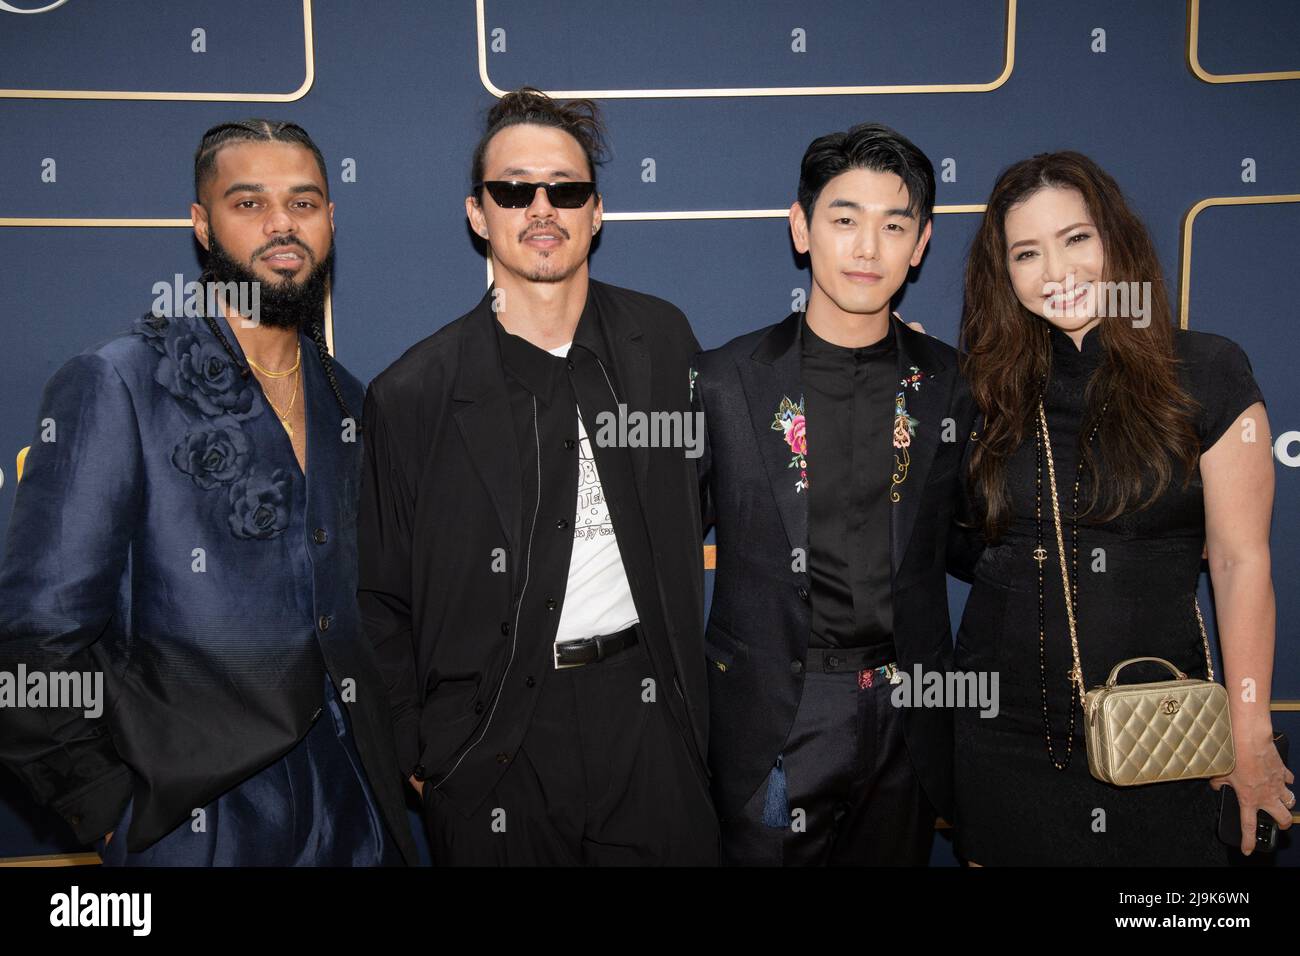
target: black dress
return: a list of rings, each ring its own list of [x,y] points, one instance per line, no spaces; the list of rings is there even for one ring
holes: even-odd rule
[[[1036,442],[1032,430],[1009,462],[1007,476],[1012,515],[1005,535],[980,555],[957,639],[954,664],[958,670],[998,673],[997,716],[981,717],[977,707],[955,709],[956,850],[964,859],[984,865],[1224,865],[1228,851],[1215,834],[1218,797],[1205,779],[1120,788],[1096,780],[1088,770],[1081,709],[1076,700],[1072,759],[1064,772],[1053,768],[1046,747],[1040,678],[1035,503]],[[1205,677],[1204,653],[1193,606],[1205,536],[1203,488],[1198,471],[1185,491],[1180,475],[1151,506],[1098,526],[1079,521],[1077,635],[1086,688],[1102,683],[1115,663],[1136,656],[1162,656],[1193,677]],[[1181,383],[1201,407],[1195,423],[1203,451],[1211,447],[1247,407],[1262,399],[1243,351],[1230,340],[1207,332],[1175,331]],[[1044,401],[1051,438],[1067,556],[1071,560],[1070,516],[1086,383],[1102,358],[1098,332],[1088,332],[1079,351],[1069,337],[1052,327],[1052,369]],[[1073,663],[1046,474],[1042,489],[1047,693],[1056,761],[1064,760],[1072,690],[1066,675]],[[1124,670],[1123,682],[1167,679],[1168,671],[1144,663]],[[1088,486],[1086,474],[1080,500],[1083,509]]]

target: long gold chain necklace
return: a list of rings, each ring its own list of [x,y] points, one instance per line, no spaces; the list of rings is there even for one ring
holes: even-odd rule
[[[287,407],[282,414],[265,392],[268,404],[272,407],[291,440],[294,435],[294,431],[288,417],[291,413],[295,402],[298,389],[298,380],[297,376],[294,381],[294,387]]]
[[[267,401],[271,406],[291,440],[295,433],[288,417],[292,412],[298,389],[299,377],[295,377],[293,390],[287,407],[282,414],[271,400],[268,392],[263,391]],[[299,344],[294,365],[289,369],[281,371],[270,370],[261,365],[248,356],[245,356],[249,364],[268,377],[274,379],[282,379],[299,371],[301,364],[301,344]]]

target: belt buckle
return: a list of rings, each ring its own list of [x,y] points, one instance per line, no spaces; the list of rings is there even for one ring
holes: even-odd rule
[[[568,669],[584,666],[586,662],[568,663],[561,663],[559,656],[560,646],[564,642],[555,641],[553,644],[553,661],[555,670]]]

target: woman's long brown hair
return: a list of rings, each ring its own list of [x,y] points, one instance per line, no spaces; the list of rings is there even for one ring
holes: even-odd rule
[[[1087,156],[1069,151],[1035,155],[1010,167],[997,180],[972,247],[966,268],[961,343],[966,353],[961,363],[984,421],[973,450],[968,478],[985,503],[983,522],[986,539],[997,541],[1011,516],[1005,473],[1009,457],[1034,430],[1042,380],[1052,371],[1049,323],[1020,304],[1010,280],[1004,219],[1011,208],[1046,186],[1073,188],[1081,194],[1103,245],[1105,281],[1150,283],[1148,325],[1135,328],[1131,317],[1105,315],[1091,334],[1098,335],[1104,358],[1085,389],[1086,406],[1081,434],[1089,433],[1105,402],[1095,441],[1083,447],[1085,467],[1094,477],[1084,513],[1097,523],[1149,506],[1173,481],[1177,461],[1184,465],[1184,488],[1199,460],[1199,442],[1192,422],[1197,405],[1178,382],[1171,308],[1155,248],[1144,225],[1129,208],[1115,180]]]

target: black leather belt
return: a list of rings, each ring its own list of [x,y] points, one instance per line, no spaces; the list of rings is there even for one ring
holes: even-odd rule
[[[638,643],[637,625],[633,624],[620,632],[572,641],[556,642],[554,646],[554,663],[556,669],[565,669],[603,660]]]

